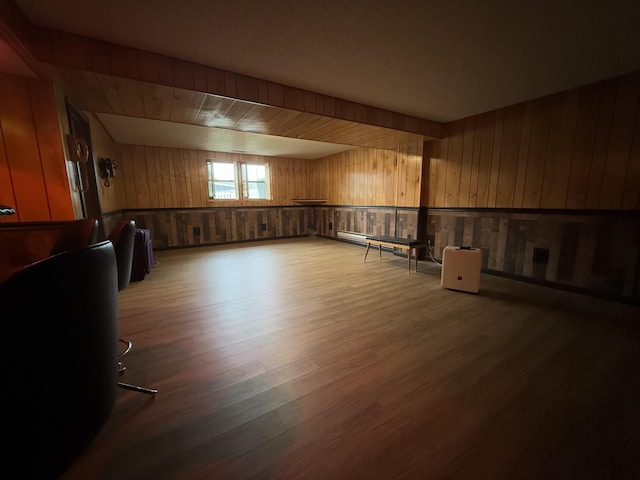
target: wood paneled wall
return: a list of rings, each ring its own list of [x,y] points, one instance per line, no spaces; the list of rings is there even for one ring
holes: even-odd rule
[[[377,149],[360,148],[332,155],[315,161],[315,168],[313,198],[325,199],[330,205],[392,206],[405,207],[420,207],[423,142],[414,142],[400,147],[394,151]]]
[[[230,207],[255,206],[293,205],[293,198],[309,198],[313,175],[313,160],[273,157],[182,149],[128,145],[120,145],[120,158],[118,162],[117,175],[121,176],[125,199],[125,208],[132,209],[206,207]],[[265,163],[270,165],[271,200],[216,201],[208,199],[206,161],[209,159],[219,161],[231,161]]]
[[[116,161],[118,165],[116,168],[116,176],[108,179],[110,186],[105,186],[105,178],[99,173],[97,175],[97,184],[103,213],[107,213],[119,211],[126,208],[124,184],[122,175],[118,175],[119,171],[120,145],[115,143],[102,124],[92,112],[86,112],[89,119],[91,130],[91,136],[95,167],[96,172],[100,172],[99,167],[99,158],[110,158]]]
[[[0,204],[12,205],[18,212],[13,216],[0,218],[0,222],[16,222],[62,220],[73,220],[74,216],[66,167],[61,134],[52,84],[45,81],[0,74]]]
[[[467,118],[448,124],[449,134],[445,139],[425,143],[425,158],[429,159],[426,201],[429,207],[550,208],[587,209],[640,209],[640,124],[639,120],[640,72],[574,89]]]

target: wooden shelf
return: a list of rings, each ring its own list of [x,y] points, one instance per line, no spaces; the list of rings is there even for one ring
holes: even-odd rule
[[[327,200],[323,199],[292,199],[293,202],[298,204],[309,205],[322,204],[327,202]]]

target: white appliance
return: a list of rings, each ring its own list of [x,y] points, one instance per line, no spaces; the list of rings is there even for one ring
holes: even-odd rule
[[[480,278],[482,259],[482,250],[475,248],[468,247],[446,246],[443,251],[441,275],[441,287],[444,288],[475,293],[479,293]]]

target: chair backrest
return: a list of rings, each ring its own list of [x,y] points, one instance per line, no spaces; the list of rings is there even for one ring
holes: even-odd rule
[[[27,266],[0,285],[0,305],[4,342],[1,373],[5,388],[3,394],[3,435],[7,440],[1,468],[6,478],[58,478],[84,450],[102,428],[114,405],[117,391],[118,331],[118,300],[116,260],[112,242],[104,241],[83,248],[63,252]]]
[[[131,220],[121,220],[114,226],[109,234],[108,239],[113,243],[117,262],[118,276],[118,289],[121,290],[129,285],[131,276],[133,260],[136,226],[135,221]]]
[[[51,251],[49,255],[54,255],[66,251],[84,247],[91,244],[96,243],[98,231],[98,219],[78,219],[70,223],[61,233]]]

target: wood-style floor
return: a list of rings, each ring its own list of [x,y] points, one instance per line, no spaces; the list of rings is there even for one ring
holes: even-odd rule
[[[380,262],[377,253],[363,262],[364,246],[311,237],[288,240],[156,252],[157,267],[142,281],[134,283],[120,293],[120,334],[135,343],[125,362],[129,369],[121,380],[159,388],[157,397],[120,389],[114,411],[100,435],[64,476],[65,480],[112,479],[528,479],[640,479],[640,309],[483,274],[479,295],[440,289],[438,265],[420,261],[418,273],[407,274],[406,259],[384,251]]]

